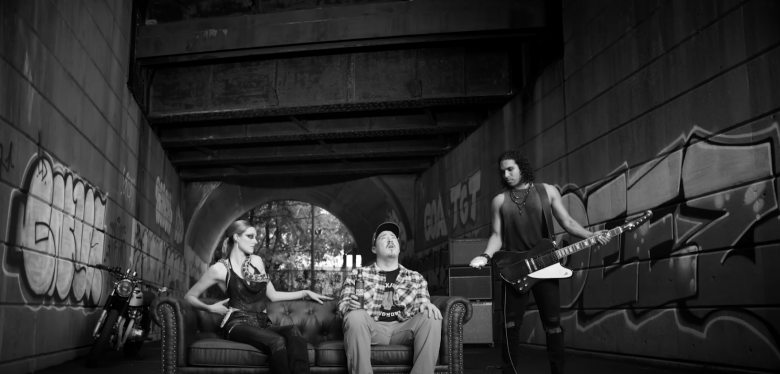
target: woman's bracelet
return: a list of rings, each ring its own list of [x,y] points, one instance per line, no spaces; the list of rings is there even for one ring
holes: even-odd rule
[[[489,263],[489,261],[493,258],[491,256],[486,253],[483,253],[478,256],[483,257],[487,259]]]

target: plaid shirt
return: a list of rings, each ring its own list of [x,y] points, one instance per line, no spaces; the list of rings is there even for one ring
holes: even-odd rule
[[[427,283],[420,273],[408,269],[399,264],[400,270],[394,286],[394,304],[404,308],[399,315],[399,321],[406,321],[419,312],[422,304],[430,302],[430,296],[427,287]],[[374,320],[378,320],[385,290],[385,277],[379,273],[380,269],[374,264],[361,268],[365,286],[364,299],[364,308]],[[355,283],[357,275],[357,269],[353,269],[343,285],[338,306],[338,310],[342,318],[350,311],[349,303],[350,297],[355,291]]]

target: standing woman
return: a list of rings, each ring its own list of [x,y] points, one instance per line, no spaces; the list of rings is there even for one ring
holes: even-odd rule
[[[308,298],[320,303],[331,298],[306,290],[291,292],[276,291],[267,274],[261,258],[253,254],[256,243],[256,229],[243,219],[232,223],[226,231],[226,237],[223,242],[223,253],[227,256],[211,266],[207,271],[187,293],[184,297],[192,306],[215,314],[224,315],[231,311],[227,321],[222,328],[227,339],[252,345],[263,352],[270,353],[271,359],[271,372],[279,374],[296,373],[309,373],[307,343],[296,326],[272,326],[265,312],[256,312],[252,310],[264,310],[268,302],[303,299]],[[228,299],[208,305],[199,299],[200,295],[215,283],[227,294]]]

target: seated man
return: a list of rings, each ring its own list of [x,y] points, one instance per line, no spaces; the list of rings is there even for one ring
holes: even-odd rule
[[[379,225],[373,234],[372,245],[372,252],[376,254],[376,262],[372,265],[354,270],[345,281],[341,294],[338,309],[343,318],[344,330],[344,341],[349,372],[353,374],[368,374],[373,373],[370,360],[372,345],[408,344],[413,341],[414,350],[412,374],[433,374],[440,347],[442,315],[438,308],[431,303],[426,281],[421,274],[403,267],[399,262],[400,249],[398,240],[399,228],[395,223],[386,222]],[[361,290],[360,283],[364,283],[362,299],[355,293],[357,281],[359,294]]]

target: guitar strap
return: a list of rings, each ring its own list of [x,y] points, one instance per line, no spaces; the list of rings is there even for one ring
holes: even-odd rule
[[[543,184],[541,183],[534,183],[534,187],[538,193],[541,201],[542,210],[543,218],[545,222],[547,238],[554,241],[553,230],[554,226],[553,226],[551,206],[550,202],[549,197]]]

